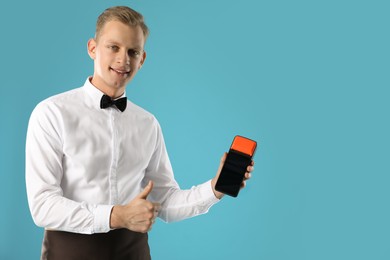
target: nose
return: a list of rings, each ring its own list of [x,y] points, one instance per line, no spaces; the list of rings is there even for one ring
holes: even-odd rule
[[[124,50],[120,52],[119,52],[116,58],[117,63],[123,65],[125,64],[128,65],[130,64],[130,58],[129,54],[125,51]]]

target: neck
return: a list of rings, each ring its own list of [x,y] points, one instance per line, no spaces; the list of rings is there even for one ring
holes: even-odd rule
[[[92,77],[88,80],[90,80],[91,84],[105,94],[109,96],[113,99],[115,99],[123,95],[125,90],[125,87],[113,88],[105,86],[105,84],[99,82],[95,77]]]

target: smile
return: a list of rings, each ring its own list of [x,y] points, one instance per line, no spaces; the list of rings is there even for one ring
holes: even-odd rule
[[[126,76],[130,73],[130,70],[123,70],[115,69],[110,67],[111,70],[121,75]]]

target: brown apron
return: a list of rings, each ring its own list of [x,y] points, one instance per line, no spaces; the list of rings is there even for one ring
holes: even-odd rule
[[[149,260],[151,259],[147,233],[141,233],[130,231],[126,229],[120,229],[116,230],[113,230],[107,233],[98,233],[89,235],[59,231],[53,231],[45,230],[43,241],[41,260],[81,260],[85,259],[90,260]]]

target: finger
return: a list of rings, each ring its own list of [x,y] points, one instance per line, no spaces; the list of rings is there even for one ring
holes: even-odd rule
[[[146,233],[150,231],[151,230],[153,225],[151,224],[144,223],[140,224],[135,224],[132,228],[131,230],[142,233]]]
[[[133,216],[131,220],[132,224],[139,225],[150,225],[155,218],[155,216],[154,212],[151,212],[149,211],[147,212]]]
[[[142,199],[146,199],[148,195],[149,195],[153,188],[153,182],[151,181],[150,180],[148,184],[144,189],[137,197],[137,198]]]
[[[161,204],[156,202],[154,202],[152,203],[155,208],[156,209],[160,210],[161,208]]]
[[[159,214],[160,210],[161,209],[155,209],[153,213],[154,213],[154,218],[157,218]]]
[[[159,203],[151,203],[153,204],[153,208],[155,212],[159,212],[161,209],[161,204]]]
[[[247,172],[252,172],[254,170],[254,166],[248,166],[247,168]]]
[[[247,172],[246,174],[245,172],[244,180],[247,180],[251,178],[251,173]]]
[[[159,212],[161,209],[161,205],[158,203],[153,203],[153,214],[155,219],[158,215],[159,213]]]

